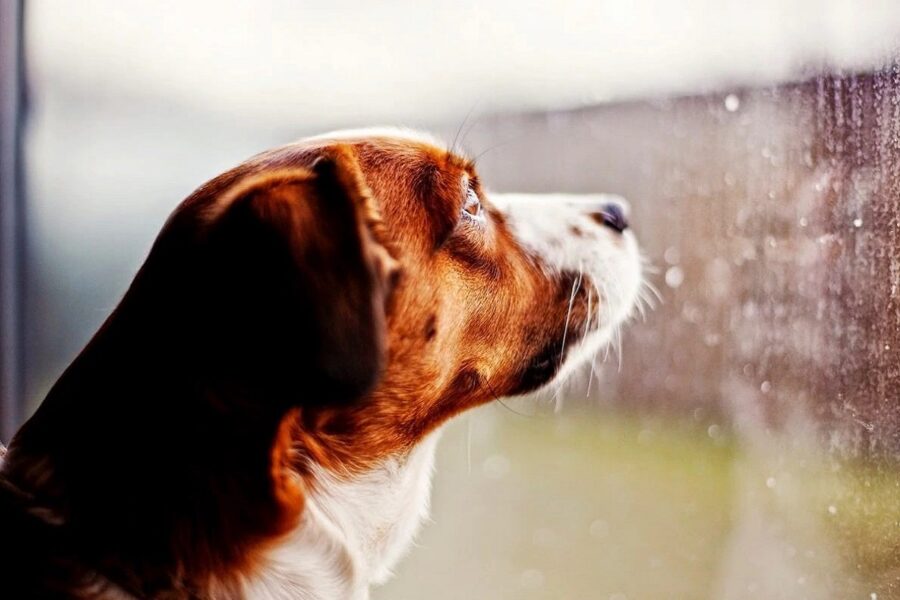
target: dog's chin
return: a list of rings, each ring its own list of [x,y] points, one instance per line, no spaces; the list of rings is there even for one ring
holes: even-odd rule
[[[547,345],[529,361],[525,364],[516,379],[516,384],[508,395],[512,396],[523,395],[535,392],[549,385],[558,375],[565,361],[563,349],[563,343],[561,339],[556,342]]]
[[[591,287],[597,290],[601,298],[600,307],[594,307],[591,321],[585,324],[568,324],[552,342],[548,344],[524,365],[517,379],[517,384],[508,395],[512,396],[536,393],[564,382],[574,374],[592,364],[599,355],[607,355],[610,344],[616,344],[619,328],[631,318],[636,309],[642,280],[640,262],[634,255],[623,257],[612,271],[626,284],[617,286],[615,293],[602,293],[607,284],[601,280]]]
[[[606,336],[597,331],[590,331],[583,325],[568,324],[572,327],[567,326],[529,360],[525,362],[516,379],[516,384],[508,395],[512,396],[530,394],[551,386],[555,382],[565,378],[569,373],[588,362],[587,356],[592,358],[596,351],[596,347],[601,346]]]

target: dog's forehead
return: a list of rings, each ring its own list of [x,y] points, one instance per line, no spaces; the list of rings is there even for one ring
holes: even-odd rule
[[[439,138],[427,133],[412,129],[397,127],[370,127],[364,128],[338,130],[303,139],[298,143],[303,147],[315,150],[334,145],[350,145],[355,147],[363,170],[367,170],[366,166],[377,165],[376,170],[386,164],[390,164],[395,172],[388,177],[395,178],[397,168],[408,170],[412,181],[434,181],[429,174],[435,167],[450,174],[474,173],[474,162],[463,153],[451,148]]]
[[[440,139],[429,133],[409,128],[383,126],[385,127],[375,127],[335,130],[307,138],[303,141],[311,142],[334,141],[351,141],[384,138],[394,140],[406,141],[430,146],[436,149],[446,149],[447,145]]]

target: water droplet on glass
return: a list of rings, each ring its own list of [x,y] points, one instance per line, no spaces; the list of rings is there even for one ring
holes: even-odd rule
[[[768,381],[763,381],[760,386],[760,389],[762,393],[768,393],[771,389],[771,383]]]
[[[859,228],[861,227],[863,223],[862,219],[858,217],[853,220],[853,223],[854,227]]]
[[[804,228],[807,227],[808,223],[808,221],[806,217],[802,217],[799,219],[799,223],[800,227]]]
[[[668,268],[665,274],[665,281],[668,286],[672,288],[678,288],[683,282],[684,278],[684,274],[682,269],[676,266]]]
[[[530,589],[540,588],[544,582],[544,576],[542,572],[536,569],[527,569],[520,574],[520,582],[523,587]]]
[[[808,167],[814,167],[814,162],[812,154],[809,150],[805,150],[803,154],[803,160],[804,164]]]
[[[775,487],[776,485],[776,479],[773,477],[768,477],[766,480],[766,487],[771,489]]]
[[[532,538],[533,543],[537,546],[548,547],[554,546],[557,541],[557,537],[553,530],[548,528],[539,528],[534,531]]]
[[[837,513],[837,507],[833,505],[829,505],[827,511],[828,509],[828,513],[832,515],[836,515]]]
[[[724,104],[727,111],[732,112],[737,111],[740,106],[740,100],[737,95],[733,94],[728,94],[724,100]]]
[[[609,531],[609,527],[607,521],[600,519],[598,519],[593,521],[590,525],[589,530],[591,536],[601,538],[606,536]]]
[[[717,424],[713,424],[708,427],[707,432],[708,436],[713,439],[717,439],[720,434],[720,428]]]
[[[664,255],[664,259],[668,264],[672,265],[677,264],[680,260],[680,253],[678,248],[674,246],[670,246],[665,250]]]

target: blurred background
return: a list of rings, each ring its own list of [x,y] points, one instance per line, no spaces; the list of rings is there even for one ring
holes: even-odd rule
[[[389,124],[425,128],[452,139],[457,131],[489,187],[499,191],[616,192],[632,200],[634,227],[654,268],[649,276],[662,297],[655,310],[626,329],[621,349],[602,354],[560,397],[507,400],[463,416],[447,427],[439,454],[432,519],[394,580],[373,594],[377,600],[447,599],[900,599],[900,6],[894,0],[724,0],[401,2],[250,0],[79,0],[0,0],[3,159],[0,183],[0,372],[5,442],[119,300],[169,212],[199,184],[260,150],[337,127]]]

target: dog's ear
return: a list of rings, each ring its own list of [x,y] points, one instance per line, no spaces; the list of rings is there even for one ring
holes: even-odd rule
[[[290,401],[295,392],[302,391],[306,402],[343,402],[362,395],[374,385],[384,368],[386,348],[385,307],[399,268],[385,246],[377,209],[350,148],[336,147],[316,159],[310,168],[265,172],[240,183],[220,201],[207,233],[202,262],[203,288],[211,293],[204,300],[208,321],[204,336],[210,345],[206,350],[215,363],[209,367],[228,382],[256,388],[260,386]]]

